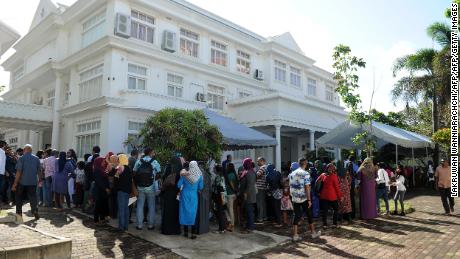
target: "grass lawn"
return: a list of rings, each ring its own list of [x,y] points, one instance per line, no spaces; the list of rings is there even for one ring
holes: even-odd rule
[[[415,210],[411,205],[411,204],[405,201],[404,204],[405,213],[408,214],[414,212]],[[394,205],[394,201],[391,199],[389,199],[389,205],[390,213],[394,212],[395,208]],[[380,199],[380,210],[381,212],[385,212],[386,210],[385,205],[385,201],[384,203],[383,199]],[[399,201],[398,202],[398,213],[401,213],[401,207]]]

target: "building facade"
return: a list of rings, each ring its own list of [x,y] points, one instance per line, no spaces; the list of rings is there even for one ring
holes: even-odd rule
[[[336,85],[330,73],[315,66],[315,61],[305,55],[289,33],[269,38],[265,38],[183,0],[79,0],[71,6],[55,5],[49,0],[41,0],[28,33],[12,47],[17,51],[1,65],[11,73],[9,90],[4,95],[0,107],[5,114],[0,114],[0,127],[5,139],[12,145],[31,143],[42,148],[47,144],[57,149],[75,148],[80,157],[89,152],[94,144],[100,145],[103,151],[123,152],[129,149],[122,143],[130,136],[136,136],[148,116],[163,108],[201,109],[207,107],[276,138],[278,147],[230,152],[238,160],[247,155],[264,156],[280,168],[282,162],[296,160],[308,150],[314,149],[314,140],[346,119],[346,114],[334,89]]]

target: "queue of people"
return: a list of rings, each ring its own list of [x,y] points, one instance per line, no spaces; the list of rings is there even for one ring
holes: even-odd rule
[[[103,224],[112,218],[117,218],[119,230],[126,231],[130,223],[134,223],[136,229],[141,230],[145,227],[151,231],[155,229],[157,207],[161,210],[161,233],[167,235],[183,235],[194,240],[199,235],[209,231],[210,211],[218,226],[217,233],[234,232],[238,227],[242,233],[250,233],[255,230],[257,224],[272,222],[275,228],[291,225],[293,241],[299,240],[299,227],[305,219],[312,238],[316,238],[322,234],[315,225],[313,218],[321,218],[321,229],[337,228],[342,224],[350,224],[358,217],[364,220],[389,215],[389,193],[394,188],[395,214],[405,216],[404,199],[407,189],[407,181],[403,170],[399,167],[395,173],[383,163],[374,164],[370,157],[359,163],[352,155],[346,162],[338,161],[332,162],[326,159],[309,162],[303,158],[291,164],[289,170],[282,173],[262,157],[258,157],[255,164],[251,158],[243,159],[242,166],[237,169],[230,154],[222,164],[214,165],[198,161],[189,161],[177,153],[162,167],[156,159],[153,148],[145,148],[141,157],[136,149],[129,154],[110,152],[101,157],[99,146],[93,147],[92,154],[84,154],[84,161],[78,161],[75,151],[71,149],[65,152],[50,149],[32,154],[32,145],[27,145],[16,154],[0,140],[0,181],[2,201],[10,201],[16,205],[17,222],[22,222],[22,206],[25,198],[30,201],[32,215],[39,220],[39,206],[52,207],[60,211],[76,207],[93,214],[95,224]],[[446,215],[454,211],[454,201],[450,196],[450,168],[446,160],[442,160],[442,164],[434,171],[435,185],[439,190]],[[382,198],[385,204],[385,211],[379,211]],[[130,219],[135,210],[135,222]]]

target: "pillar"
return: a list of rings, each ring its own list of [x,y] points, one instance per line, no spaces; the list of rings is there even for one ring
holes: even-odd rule
[[[314,138],[315,131],[311,130],[309,130],[310,134],[310,138],[309,149],[311,151],[315,150],[315,136]]]
[[[58,73],[56,73],[55,89],[55,93],[53,110],[53,114],[52,135],[52,140],[51,142],[52,148],[59,150],[59,144],[60,126],[60,122],[59,109],[61,102],[61,94],[62,78],[62,74]]]
[[[275,157],[276,155],[276,169],[279,171],[281,171],[281,125],[275,125],[276,135],[276,139],[277,143],[276,148],[276,152]]]
[[[336,160],[338,161],[342,159],[341,156],[341,148],[337,148],[337,154],[336,152],[337,155]]]
[[[38,144],[37,148],[40,149],[44,149],[43,138],[43,130],[40,130],[38,133]]]

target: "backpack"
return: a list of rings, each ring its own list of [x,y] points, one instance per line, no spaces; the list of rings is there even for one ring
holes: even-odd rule
[[[153,185],[154,181],[153,172],[153,168],[151,164],[154,160],[153,158],[148,162],[143,159],[140,159],[141,164],[138,169],[135,175],[135,181],[137,186],[140,187],[148,187],[152,185]]]
[[[315,193],[319,196],[321,192],[323,186],[324,174],[321,174],[317,179],[315,183],[314,189]]]

